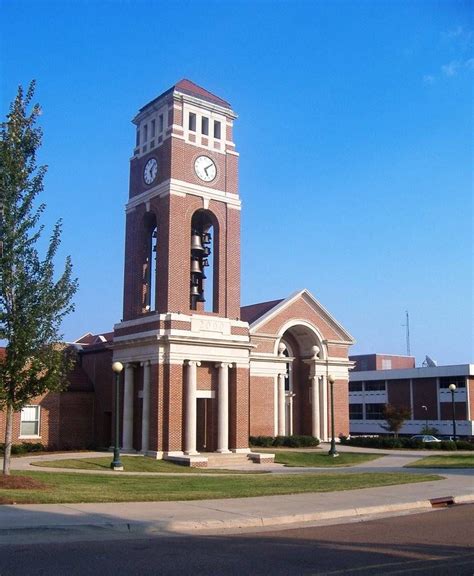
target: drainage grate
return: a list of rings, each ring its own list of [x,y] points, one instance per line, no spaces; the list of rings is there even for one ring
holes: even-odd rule
[[[442,497],[430,499],[430,504],[431,502],[432,507],[444,507],[451,506],[455,504],[454,497],[452,496],[445,496],[447,497]]]

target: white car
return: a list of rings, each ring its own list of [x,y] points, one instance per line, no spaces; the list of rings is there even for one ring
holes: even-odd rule
[[[412,440],[420,440],[423,442],[441,442],[441,440],[431,435],[425,435],[419,434],[421,435],[415,435],[410,438]]]

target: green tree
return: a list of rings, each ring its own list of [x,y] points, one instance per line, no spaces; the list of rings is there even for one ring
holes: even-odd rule
[[[395,437],[398,437],[398,434],[403,425],[405,421],[411,418],[411,411],[409,408],[402,406],[400,407],[389,404],[385,404],[383,412],[383,416],[386,421],[386,425],[380,424],[384,429],[393,433]]]
[[[60,243],[61,220],[54,227],[44,257],[40,257],[36,246],[44,228],[39,221],[45,208],[44,204],[36,205],[37,196],[43,189],[43,180],[48,167],[36,165],[36,153],[41,144],[42,132],[36,124],[40,111],[39,105],[30,106],[36,85],[33,81],[26,92],[20,86],[4,123],[0,123],[0,339],[6,348],[4,357],[0,359],[0,409],[6,411],[5,444],[3,474],[10,474],[13,414],[30,402],[36,396],[63,388],[73,360],[62,342],[60,327],[63,318],[74,309],[72,299],[77,289],[77,279],[73,279],[71,259],[67,257],[62,274],[55,280],[54,261]]]

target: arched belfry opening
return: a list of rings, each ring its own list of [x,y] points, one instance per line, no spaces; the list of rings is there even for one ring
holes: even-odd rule
[[[212,213],[206,210],[199,210],[192,216],[191,228],[190,271],[190,306],[191,310],[199,310],[209,312],[218,312],[217,306],[218,300],[216,293],[217,263],[215,255],[215,246],[217,246],[217,238],[218,230]]]
[[[151,213],[147,213],[144,220],[144,258],[142,267],[143,271],[142,280],[142,309],[144,313],[150,312],[156,310],[157,274],[158,240],[158,234],[155,215]]]

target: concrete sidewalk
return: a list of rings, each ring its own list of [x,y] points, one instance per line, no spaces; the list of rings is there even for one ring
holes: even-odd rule
[[[37,505],[0,505],[0,545],[15,541],[22,538],[39,542],[63,539],[77,539],[133,537],[155,534],[167,535],[181,533],[214,532],[261,529],[267,527],[292,527],[306,523],[330,523],[337,520],[354,520],[377,514],[386,515],[432,509],[431,499],[453,498],[455,503],[474,503],[474,469],[455,470],[421,469],[421,473],[433,473],[442,476],[442,480],[422,483],[324,493],[311,493],[237,499],[199,500],[195,501]],[[379,460],[350,468],[324,469],[324,473],[340,473],[400,470],[404,464],[419,456],[405,453],[385,455]],[[15,459],[15,469],[25,469],[33,458]],[[297,469],[272,470],[273,473],[295,473]],[[88,457],[102,455],[82,453],[76,457]],[[54,455],[54,459],[72,456]],[[313,473],[322,469],[304,469]],[[416,469],[404,469],[406,473]],[[53,459],[50,455],[43,459]]]

